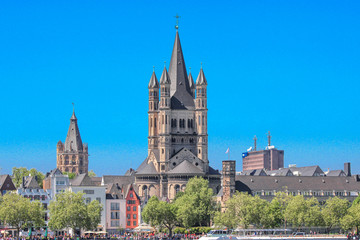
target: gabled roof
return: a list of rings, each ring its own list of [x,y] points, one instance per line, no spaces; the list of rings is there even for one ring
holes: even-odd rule
[[[157,78],[155,72],[153,72],[149,82],[148,88],[159,88],[159,86]]]
[[[118,185],[120,184],[115,183],[111,183],[107,185],[106,194],[106,199],[124,199],[124,193],[123,189]]]
[[[262,169],[255,169],[253,170],[246,170],[241,173],[241,175],[246,176],[265,176],[267,175],[265,171]]]
[[[35,176],[29,176],[24,178],[23,188],[26,189],[41,189],[41,188],[38,183]]]
[[[319,176],[324,175],[324,173],[318,165],[313,165],[315,166],[297,167],[290,167],[290,169],[294,175],[305,176]]]
[[[70,184],[73,186],[96,186],[96,184],[94,184],[90,177],[85,173],[81,174],[80,174],[73,179],[71,180]]]
[[[271,170],[266,171],[267,175],[272,176],[291,176],[293,175],[292,171],[288,168],[282,168],[275,170],[273,170],[269,171]]]
[[[155,168],[155,167],[152,162],[149,162],[148,164],[148,158],[146,158],[144,162],[140,165],[136,171],[136,175],[145,174],[158,174],[158,173]]]
[[[189,85],[191,89],[195,89],[196,88],[195,85],[191,72],[190,72],[188,77],[189,83]]]
[[[210,166],[209,165],[209,170],[208,174],[211,175],[221,175],[219,171],[217,170],[216,170]]]
[[[346,173],[342,170],[333,170],[329,171],[326,175],[327,176],[346,176]]]
[[[171,80],[170,90],[171,102],[171,109],[185,109],[194,108],[194,101],[188,79],[187,74],[184,58],[180,42],[179,34],[177,30],[176,34],[173,50],[170,63],[169,70],[168,72]]]
[[[83,150],[83,145],[80,134],[79,129],[77,122],[77,119],[75,115],[75,111],[74,110],[72,116],[70,120],[70,124],[67,135],[64,147],[65,152],[82,152]]]
[[[207,85],[207,81],[204,74],[203,69],[201,68],[198,76],[196,81],[196,85]]]
[[[11,177],[9,176],[11,175],[5,174],[4,175],[0,175],[0,189],[3,190],[16,190],[16,188],[13,182]],[[0,193],[1,195],[1,191]]]
[[[127,185],[134,182],[135,181],[135,177],[132,175],[133,176],[117,175],[103,175],[103,181],[105,185],[110,184],[117,184],[122,188]]]
[[[189,174],[200,175],[204,174],[204,172],[194,165],[188,161],[186,160],[184,160],[177,166],[173,169],[168,172],[168,174]]]

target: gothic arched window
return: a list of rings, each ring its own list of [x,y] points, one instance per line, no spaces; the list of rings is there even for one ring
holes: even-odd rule
[[[174,190],[175,188],[175,196],[180,190],[180,186],[179,185],[175,185]]]

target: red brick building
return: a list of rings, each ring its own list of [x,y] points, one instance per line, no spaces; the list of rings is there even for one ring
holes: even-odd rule
[[[139,225],[140,211],[140,199],[136,192],[135,192],[132,184],[131,184],[126,195],[126,227],[127,229],[131,229],[135,228]]]

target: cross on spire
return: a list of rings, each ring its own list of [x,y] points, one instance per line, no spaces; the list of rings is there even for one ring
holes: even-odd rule
[[[178,23],[179,25],[179,19],[180,17],[177,13],[175,17],[176,19],[176,23],[175,28],[177,31],[179,27]]]

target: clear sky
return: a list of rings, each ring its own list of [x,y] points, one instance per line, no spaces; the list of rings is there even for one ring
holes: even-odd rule
[[[186,66],[192,68],[192,74],[196,78],[202,61],[208,83],[208,107],[209,161],[214,168],[220,169],[222,160],[227,159],[226,150],[229,146],[231,158],[237,160],[237,171],[242,169],[241,153],[253,144],[254,135],[258,136],[258,148],[266,147],[266,133],[271,130],[273,146],[285,151],[285,165],[297,163],[298,167],[319,164],[323,169],[342,169],[344,162],[351,161],[353,173],[360,173],[360,30],[360,1],[269,0],[227,1],[90,1],[23,1],[3,0],[0,5],[0,95],[1,107],[0,130],[0,162],[1,174],[10,173],[12,166],[34,168],[46,172],[56,167],[56,143],[60,140],[65,141],[74,102],[82,139],[89,145],[89,168],[99,175],[106,174],[122,174],[130,167],[137,168],[147,155],[147,85],[154,67],[159,79],[165,62],[168,67],[175,36],[175,14],[181,15],[179,30]]]

